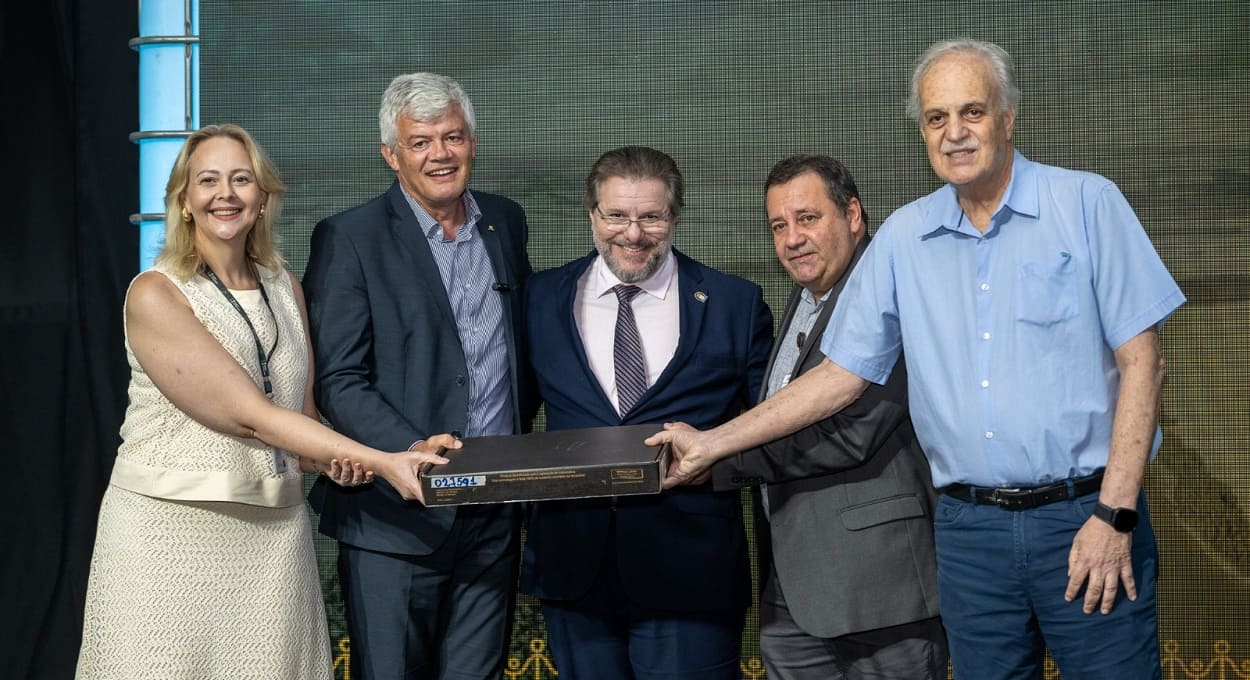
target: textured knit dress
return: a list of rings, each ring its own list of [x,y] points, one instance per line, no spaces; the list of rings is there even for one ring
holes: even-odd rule
[[[131,369],[129,404],[121,431],[123,441],[101,507],[84,614],[83,642],[78,662],[78,678],[146,678],[297,679],[331,677],[330,645],[298,460],[259,442],[225,435],[200,425],[166,399],[135,359],[127,337],[127,354]],[[275,404],[300,411],[307,377],[306,336],[287,273],[261,269],[261,278],[273,309],[272,316],[257,291],[235,292],[267,351],[278,336],[270,367]],[[256,345],[244,319],[212,283],[199,274],[184,282],[157,268],[180,288],[200,321],[260,386],[261,380]]]

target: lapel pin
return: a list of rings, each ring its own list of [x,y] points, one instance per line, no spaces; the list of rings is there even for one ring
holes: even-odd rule
[[[495,231],[495,226],[494,228],[493,224],[489,224],[488,223],[487,230],[493,232]]]
[[[701,291],[694,292],[694,297],[697,301],[701,303],[706,302],[708,296],[705,292]]]

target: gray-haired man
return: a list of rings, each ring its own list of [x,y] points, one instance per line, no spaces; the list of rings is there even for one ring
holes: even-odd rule
[[[934,520],[942,614],[956,677],[983,680],[1041,680],[1043,652],[1049,646],[1066,680],[1161,677],[1155,597],[1157,547],[1141,487],[1146,467],[1162,442],[1157,415],[1164,368],[1158,329],[1186,299],[1164,266],[1123,194],[1104,176],[1034,163],[1017,151],[1012,141],[1019,96],[1010,55],[992,43],[962,40],[935,44],[921,57],[913,75],[909,112],[917,119],[933,171],[947,184],[891,214],[854,270],[821,344],[826,360],[747,414],[706,433],[666,431],[648,441],[672,440],[682,461],[669,469],[675,481],[699,475],[710,462],[828,417],[858,398],[870,382],[883,383],[906,346],[910,410],[940,496]]]
[[[518,204],[504,197],[467,189],[477,144],[473,106],[457,82],[437,74],[419,73],[396,76],[384,94],[380,110],[381,155],[397,176],[388,190],[373,200],[320,221],[314,232],[305,278],[316,363],[315,389],[318,407],[335,428],[370,446],[400,451],[433,434],[447,432],[460,436],[508,435],[528,430],[535,406],[515,324],[520,314],[519,291],[529,274],[526,215]],[[321,516],[320,531],[339,540],[339,573],[351,642],[351,671],[356,678],[499,678],[508,644],[518,560],[519,520],[514,504],[431,509],[402,499],[381,481],[346,493],[320,479],[309,498]]]

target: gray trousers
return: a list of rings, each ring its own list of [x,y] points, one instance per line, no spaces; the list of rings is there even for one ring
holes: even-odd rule
[[[892,627],[856,633],[836,638],[822,638],[811,636],[800,628],[791,617],[774,567],[760,596],[760,644],[768,680],[946,680],[948,655],[945,633],[938,617]]]
[[[338,565],[350,641],[351,675],[354,680],[493,680],[501,678],[510,638],[519,556],[519,516],[513,503],[461,507],[445,542],[431,555],[415,556],[373,552],[340,543]]]

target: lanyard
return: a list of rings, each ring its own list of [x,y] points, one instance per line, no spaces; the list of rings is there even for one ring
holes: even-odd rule
[[[266,396],[272,399],[273,393],[270,376],[269,363],[278,342],[278,324],[269,299],[258,275],[257,284],[260,294],[274,321],[275,338],[269,351],[265,352],[258,334],[247,313],[225,285],[209,267],[205,264],[204,276],[212,282],[242,317],[250,330],[254,340],[264,388]]]

